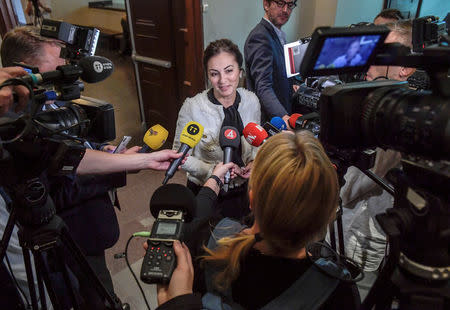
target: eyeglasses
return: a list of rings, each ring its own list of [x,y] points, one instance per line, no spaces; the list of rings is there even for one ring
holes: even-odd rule
[[[279,8],[283,8],[286,4],[288,8],[288,9],[292,10],[293,9],[297,6],[296,1],[289,2],[281,0],[274,0],[271,2],[275,2]]]

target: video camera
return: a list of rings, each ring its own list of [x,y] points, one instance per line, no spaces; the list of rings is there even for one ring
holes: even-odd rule
[[[14,179],[18,181],[30,173],[35,174],[39,165],[41,171],[53,167],[49,173],[70,173],[65,162],[64,158],[80,157],[83,150],[81,143],[87,140],[101,143],[115,139],[114,111],[112,105],[100,100],[80,96],[83,86],[79,79],[89,83],[95,83],[103,80],[112,74],[114,68],[112,62],[104,57],[96,56],[87,56],[75,60],[71,64],[60,66],[53,71],[39,73],[38,69],[27,66],[32,73],[26,76],[5,81],[1,86],[22,85],[28,88],[30,95],[30,101],[24,113],[19,115],[11,113],[4,117],[0,118],[0,149],[4,157],[1,162],[1,166],[9,166],[5,171],[11,171],[11,161],[21,161],[12,166],[16,167],[15,171],[2,174],[0,185],[7,183]],[[87,32],[78,27],[72,28],[71,36],[79,38],[72,40],[73,44],[69,49],[73,50],[83,42],[81,33]],[[49,107],[44,103],[58,99],[57,109],[43,109]],[[94,38],[90,38],[89,45],[91,54],[95,49]],[[36,165],[35,158],[50,157]],[[53,21],[47,20],[42,27],[47,27]],[[32,152],[37,148],[42,154],[36,154]],[[64,23],[64,27],[68,28],[70,24]]]
[[[47,19],[44,19],[42,23],[40,34],[41,36],[53,38],[57,39],[65,43],[65,47],[61,51],[61,58],[72,60],[78,60],[87,56],[94,56],[99,38],[100,32],[97,28],[79,26],[70,24],[70,23]]]
[[[372,65],[397,66],[423,68],[430,77],[431,91],[416,91],[409,88],[408,83],[389,80],[351,83],[329,87],[323,90],[318,103],[320,114],[320,139],[331,160],[339,162],[345,167],[356,166],[366,173],[372,165],[361,166],[358,162],[364,150],[377,147],[393,149],[402,152],[402,169],[391,170],[386,177],[394,186],[394,207],[375,217],[389,238],[390,249],[385,265],[363,305],[363,309],[372,309],[372,305],[378,302],[385,306],[392,300],[391,294],[400,299],[400,308],[406,307],[442,309],[439,305],[448,304],[448,274],[450,267],[447,232],[449,231],[450,213],[448,188],[450,188],[450,82],[449,74],[450,60],[449,36],[443,34],[439,39],[439,44],[425,47],[420,54],[405,53],[405,47],[394,44],[382,44],[390,30],[382,26],[371,27],[343,28],[322,27],[315,30],[300,67],[301,77],[333,75],[343,73],[355,73],[367,70]],[[335,60],[350,49],[352,42],[359,42],[361,52],[357,62],[340,65]],[[428,26],[436,33],[436,26],[421,25],[424,34]],[[396,289],[385,290],[389,285],[385,282],[389,282]]]

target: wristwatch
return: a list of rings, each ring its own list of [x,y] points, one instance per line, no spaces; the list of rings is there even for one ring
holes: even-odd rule
[[[214,175],[212,175],[208,178],[211,178],[215,180],[220,190],[221,188],[222,190],[223,185],[224,185],[223,183],[218,176]]]

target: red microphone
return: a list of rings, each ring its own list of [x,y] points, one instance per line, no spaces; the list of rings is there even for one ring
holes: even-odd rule
[[[292,129],[296,129],[296,122],[298,118],[302,116],[302,114],[296,113],[295,113],[291,115],[288,121],[289,124]]]
[[[257,147],[264,143],[267,138],[268,138],[268,133],[259,125],[255,123],[251,122],[244,127],[243,134],[247,142],[253,146]]]

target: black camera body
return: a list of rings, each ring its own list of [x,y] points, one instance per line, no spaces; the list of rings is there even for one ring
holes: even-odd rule
[[[57,39],[66,43],[66,47],[60,52],[62,53],[61,58],[67,58],[72,60],[76,60],[86,56],[94,56],[100,34],[98,29],[91,27],[86,27],[75,25],[65,22],[47,19],[43,19],[40,35]]]
[[[154,223],[151,231],[151,235],[147,242],[148,248],[142,264],[140,277],[142,281],[149,284],[156,283],[168,284],[174,269],[176,268],[176,257],[173,248],[173,244],[174,240],[182,240],[182,231],[184,220],[182,211],[178,210],[160,210],[157,218]]]

